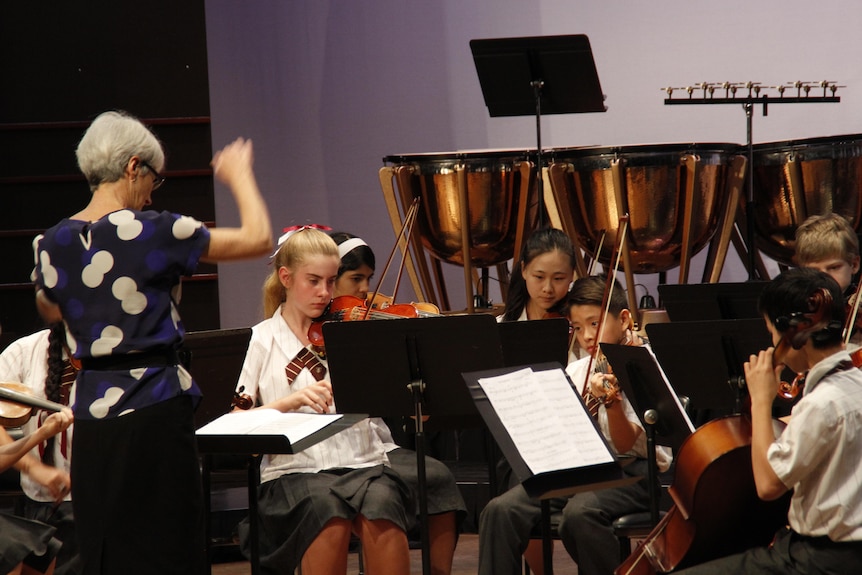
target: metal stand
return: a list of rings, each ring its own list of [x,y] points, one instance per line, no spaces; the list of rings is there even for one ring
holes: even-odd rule
[[[418,355],[415,348],[416,344],[415,339],[408,339],[408,355],[410,359],[412,378],[408,388],[411,392],[415,411],[415,444],[417,464],[420,518],[420,537],[422,549],[421,559],[423,575],[431,574],[430,555],[430,545],[428,529],[427,488],[425,461],[425,437],[424,430],[423,397],[425,386],[418,368]]]
[[[541,228],[545,223],[543,173],[543,159],[540,122],[542,113],[548,114],[602,112],[606,109],[588,37],[584,35],[560,36],[484,39],[472,39],[470,44],[485,102],[490,116],[523,116],[535,114],[537,141],[537,182],[538,223]],[[543,110],[542,99],[546,103]]]
[[[725,97],[713,97],[716,84],[703,82],[696,87],[683,88],[688,94],[688,98],[672,98],[672,94],[678,88],[664,88],[669,97],[664,101],[665,105],[707,105],[730,104],[742,105],[746,118],[747,177],[748,187],[746,198],[746,241],[748,245],[748,264],[749,280],[769,278],[757,278],[756,267],[754,183],[753,160],[753,109],[756,104],[762,105],[762,116],[768,116],[768,104],[815,103],[840,103],[840,97],[835,96],[838,86],[832,82],[820,82],[818,86],[823,89],[823,96],[810,96],[811,83],[796,82],[792,84],[797,90],[797,96],[783,97],[787,86],[783,85],[776,87],[780,96],[771,98],[766,94],[761,94],[762,87],[759,83],[749,82],[745,84],[747,95],[736,97],[739,84],[721,83],[725,91]],[[698,89],[703,91],[703,97],[693,97],[694,92]],[[827,96],[827,91],[831,92],[831,96]]]

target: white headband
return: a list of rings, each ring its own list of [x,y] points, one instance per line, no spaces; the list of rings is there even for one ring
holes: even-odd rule
[[[338,245],[339,258],[343,259],[345,255],[354,249],[361,246],[367,246],[367,243],[360,238],[356,237],[357,238],[351,238]]]

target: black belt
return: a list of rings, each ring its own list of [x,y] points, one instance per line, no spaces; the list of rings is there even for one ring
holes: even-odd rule
[[[140,368],[173,366],[179,364],[179,359],[176,350],[172,348],[159,348],[148,351],[81,359],[82,369],[103,371],[112,370],[128,370]]]

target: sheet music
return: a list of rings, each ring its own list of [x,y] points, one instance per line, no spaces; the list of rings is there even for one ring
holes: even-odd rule
[[[613,462],[614,458],[562,369],[535,372],[528,368],[494,377],[482,378],[478,381],[526,464],[534,474],[558,470],[575,468]]]
[[[284,413],[274,409],[254,409],[252,410],[231,412],[220,417],[197,430],[197,435],[284,435],[293,444],[313,434],[342,417],[342,414],[330,414]]]

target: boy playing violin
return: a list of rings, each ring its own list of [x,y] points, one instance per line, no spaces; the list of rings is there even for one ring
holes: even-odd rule
[[[680,572],[687,575],[741,573],[751,574],[762,573],[862,573],[862,481],[858,472],[862,458],[859,443],[862,436],[862,372],[854,368],[841,340],[841,329],[844,319],[844,304],[840,286],[828,274],[812,269],[800,268],[787,271],[770,282],[760,296],[759,307],[776,347],[785,338],[801,332],[806,339],[799,349],[790,349],[779,361],[795,372],[808,371],[803,398],[794,406],[788,426],[776,437],[772,422],[772,406],[783,365],[774,365],[774,347],[751,356],[743,368],[751,399],[752,434],[751,453],[754,478],[758,494],[763,500],[774,500],[793,489],[787,526],[779,531],[769,547],[757,548],[702,564]]]
[[[601,431],[615,453],[634,457],[634,461],[623,469],[626,474],[644,478],[638,482],[630,485],[577,494],[569,498],[557,498],[549,500],[552,513],[561,512],[562,516],[558,528],[559,536],[568,552],[578,564],[578,573],[582,575],[610,575],[621,561],[619,545],[612,528],[612,522],[625,514],[649,511],[650,489],[648,479],[646,438],[639,419],[625,396],[617,390],[615,378],[601,362],[594,362],[591,355],[570,363],[566,370],[575,386],[575,391],[583,396],[584,386],[589,385],[593,396],[600,404],[595,414]],[[531,533],[541,520],[540,500],[530,498],[519,483],[490,502],[481,513],[479,531],[479,575],[512,575],[521,573],[519,557],[526,547]],[[597,275],[576,280],[567,298],[568,314],[578,345],[591,352],[601,343],[641,345],[646,343],[633,333],[625,292],[617,283],[611,291],[608,316],[602,321],[605,279]],[[660,471],[667,470],[672,459],[667,448],[657,448],[657,461]],[[531,563],[533,570],[538,572],[537,566]]]

